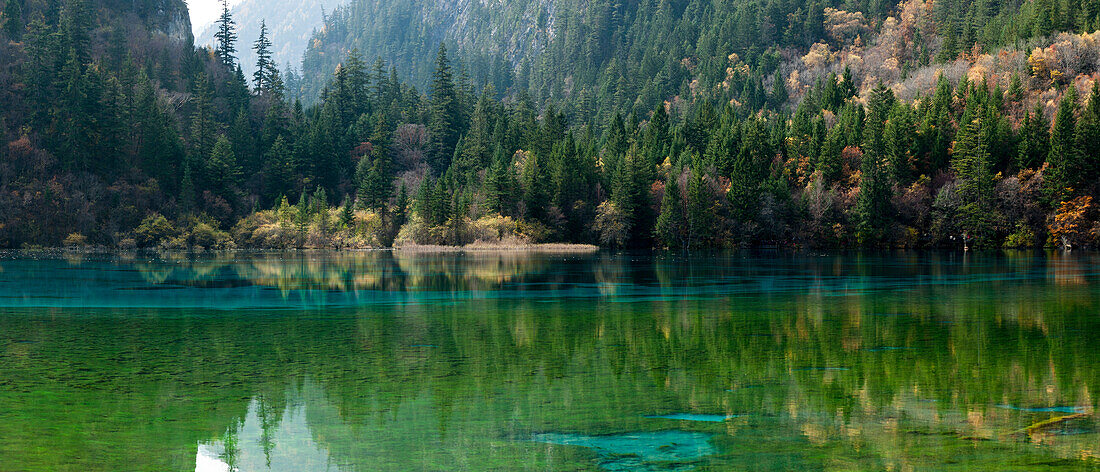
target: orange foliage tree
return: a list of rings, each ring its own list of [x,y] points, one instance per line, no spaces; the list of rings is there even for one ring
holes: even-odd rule
[[[1090,236],[1091,222],[1089,217],[1092,212],[1092,196],[1081,196],[1062,203],[1051,219],[1048,228],[1051,240],[1056,244],[1070,247],[1088,242]]]

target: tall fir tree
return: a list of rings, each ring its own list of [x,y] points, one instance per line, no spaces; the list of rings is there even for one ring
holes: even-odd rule
[[[1100,81],[1094,81],[1093,87],[1086,103],[1081,112],[1076,131],[1076,151],[1081,160],[1080,166],[1081,173],[1079,182],[1083,184],[1095,184],[1100,177]]]
[[[958,222],[967,239],[980,246],[989,244],[992,240],[994,221],[994,186],[989,145],[985,128],[990,125],[982,116],[979,105],[971,105],[965,111],[958,131],[953,150],[952,166],[957,176],[960,199],[963,203],[959,209]]]
[[[1050,143],[1050,127],[1045,117],[1041,103],[1037,103],[1035,109],[1026,115],[1020,129],[1020,142],[1018,148],[1016,169],[1036,169],[1047,161]]]
[[[258,37],[253,46],[255,52],[257,57],[256,66],[256,70],[253,74],[254,89],[258,94],[266,92],[271,89],[273,78],[272,70],[277,70],[271,56],[272,43],[267,36],[266,20],[261,20],[260,32]]]
[[[1081,161],[1076,144],[1076,115],[1078,108],[1076,87],[1072,85],[1067,88],[1056,113],[1051,133],[1047,172],[1045,176],[1046,192],[1050,205],[1055,207],[1072,196],[1082,171]]]
[[[24,30],[24,26],[22,0],[7,0],[4,6],[3,14],[0,17],[2,20],[2,29],[7,34],[8,38],[14,41],[21,41]]]
[[[662,199],[661,210],[655,225],[655,240],[664,246],[671,249],[683,246],[683,232],[685,228],[685,219],[682,196],[680,192],[679,183],[680,172],[674,169],[667,178]]]
[[[233,68],[236,60],[236,43],[238,36],[236,32],[236,23],[232,17],[229,5],[229,0],[221,0],[222,12],[217,21],[217,30],[214,35],[216,43],[214,54],[226,67]]]
[[[880,83],[871,93],[865,128],[863,132],[864,143],[860,170],[861,174],[860,188],[855,211],[857,240],[863,245],[876,245],[884,241],[890,220],[890,165],[884,134],[887,118],[895,100],[891,90]]]
[[[463,131],[461,124],[460,107],[450,63],[445,45],[441,43],[438,51],[435,68],[432,79],[429,107],[428,128],[430,142],[429,147],[429,165],[436,174],[442,174],[449,167],[454,154],[455,148]]]

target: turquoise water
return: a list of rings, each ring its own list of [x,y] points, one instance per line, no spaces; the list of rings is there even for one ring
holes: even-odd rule
[[[436,254],[307,252],[282,254],[89,256],[31,253],[0,254],[0,471],[113,470],[262,471],[335,470],[1100,470],[1100,438],[1095,411],[1100,372],[1100,257],[1087,253],[800,255],[523,254],[517,253]]]

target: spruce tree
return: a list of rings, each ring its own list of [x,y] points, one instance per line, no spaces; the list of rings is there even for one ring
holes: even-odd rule
[[[1082,171],[1080,160],[1076,145],[1076,113],[1078,108],[1076,88],[1072,85],[1067,88],[1058,108],[1051,133],[1047,172],[1045,176],[1046,192],[1050,204],[1056,206],[1071,196]]]
[[[1080,165],[1081,169],[1080,182],[1095,183],[1100,176],[1100,80],[1094,84],[1085,107],[1081,110],[1081,115],[1077,125],[1076,134],[1076,151],[1081,160]]]
[[[663,246],[669,248],[676,248],[682,245],[682,234],[684,230],[685,222],[682,199],[678,182],[680,173],[674,169],[669,175],[666,181],[661,206],[661,212],[657,219],[655,227],[655,239]]]
[[[3,14],[2,18],[3,22],[2,28],[10,40],[17,42],[21,40],[24,29],[22,6],[22,0],[7,0],[4,6]]]
[[[231,143],[225,135],[220,135],[214,146],[207,164],[207,178],[211,186],[223,196],[228,196],[230,191],[239,183],[241,172]]]
[[[450,64],[445,45],[441,43],[438,51],[435,69],[432,78],[428,125],[430,143],[429,148],[429,164],[436,175],[441,174],[449,167],[454,151],[462,132],[460,110]]]
[[[968,106],[963,116],[955,142],[952,164],[958,179],[958,190],[962,204],[958,218],[959,225],[969,238],[979,245],[989,244],[992,237],[993,227],[993,214],[994,186],[989,144],[986,140],[983,128],[989,124],[983,120],[979,106]]]
[[[890,194],[891,184],[889,172],[889,163],[884,135],[884,130],[889,112],[894,102],[893,92],[880,83],[871,93],[865,128],[863,132],[864,141],[861,165],[861,176],[860,189],[855,210],[856,228],[856,235],[859,242],[865,245],[877,245],[883,240],[889,223],[890,211]]]
[[[1050,142],[1050,127],[1045,117],[1041,103],[1037,103],[1034,111],[1026,115],[1020,129],[1020,140],[1016,165],[1017,169],[1036,169],[1047,161]]]
[[[256,93],[263,93],[271,89],[273,77],[272,71],[277,69],[271,58],[271,51],[272,43],[268,38],[266,24],[265,20],[261,20],[261,24],[259,36],[253,46],[257,56],[256,70],[253,74],[253,80]]]
[[[282,135],[276,137],[274,142],[264,155],[263,170],[267,195],[285,195],[293,191],[295,186],[295,176],[297,172],[293,151]]]
[[[710,241],[714,231],[714,203],[706,184],[705,176],[699,168],[692,170],[692,176],[688,183],[687,196],[687,212],[688,240],[686,245],[691,246],[705,245]]]
[[[191,115],[190,140],[193,155],[199,158],[204,158],[210,155],[215,143],[215,129],[216,125],[213,114],[214,113],[210,89],[212,89],[204,74],[200,74],[196,82],[195,90],[192,96],[194,107]],[[191,169],[195,172],[200,169]]]
[[[226,67],[233,68],[236,59],[235,54],[236,53],[235,44],[237,39],[236,24],[232,17],[228,4],[228,0],[222,0],[222,12],[217,21],[217,30],[214,35],[216,43],[214,54]]]

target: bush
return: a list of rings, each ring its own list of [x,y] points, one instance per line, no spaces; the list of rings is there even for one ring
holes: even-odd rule
[[[87,237],[79,233],[69,233],[63,241],[63,246],[67,248],[79,248],[87,246]]]
[[[145,217],[134,231],[134,240],[136,244],[141,247],[150,247],[155,246],[172,238],[178,234],[178,230],[162,215],[157,212]]]
[[[1022,221],[1017,223],[1015,231],[1007,236],[1002,247],[1012,249],[1033,248],[1038,246],[1038,240],[1032,228]]]
[[[189,229],[182,237],[184,239],[186,246],[195,249],[231,249],[237,247],[228,233],[218,229],[216,221],[212,221],[208,218],[204,217],[201,217],[192,219]]]

